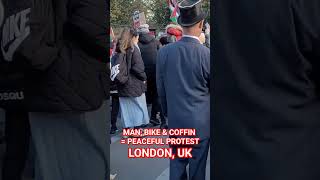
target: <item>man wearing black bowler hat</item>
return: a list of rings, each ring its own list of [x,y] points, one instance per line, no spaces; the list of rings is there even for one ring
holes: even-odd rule
[[[200,44],[199,37],[202,31],[205,15],[201,7],[201,0],[183,0],[179,5],[180,15],[177,22],[183,27],[183,35],[182,39],[175,43],[170,44],[166,46],[159,51],[157,62],[157,83],[158,91],[164,115],[168,117],[168,124],[169,128],[176,128],[195,129],[200,140],[199,144],[192,147],[192,154],[193,158],[189,159],[176,158],[170,162],[170,180],[183,180],[188,179],[186,168],[189,163],[189,180],[205,180],[206,164],[209,146],[210,134],[209,125],[210,127],[210,91],[209,87],[210,67],[210,50],[206,47]],[[177,153],[177,146],[172,146],[174,153]]]

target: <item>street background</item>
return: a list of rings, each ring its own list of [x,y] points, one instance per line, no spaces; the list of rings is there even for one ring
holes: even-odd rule
[[[128,159],[128,145],[120,144],[121,135],[121,130],[116,134],[111,136],[112,143],[110,146],[111,174],[117,174],[115,180],[169,180],[169,159]],[[209,154],[207,164],[206,173],[207,171],[206,179],[209,180],[210,178],[210,152]],[[120,118],[118,118],[118,127],[122,127]],[[149,110],[150,113],[150,107]],[[154,127],[157,128],[159,127]],[[156,147],[158,146],[153,146]]]

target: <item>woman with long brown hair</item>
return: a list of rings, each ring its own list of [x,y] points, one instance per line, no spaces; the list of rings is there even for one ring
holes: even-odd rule
[[[125,28],[122,32],[117,44],[116,51],[116,55],[113,57],[112,64],[113,67],[115,62],[119,57],[124,57],[127,65],[128,75],[127,73],[128,79],[124,84],[117,83],[117,87],[119,96],[121,117],[123,121],[124,128],[133,128],[140,127],[149,123],[149,117],[147,107],[145,94],[146,90],[146,83],[147,77],[144,68],[144,64],[141,55],[140,50],[137,44],[139,39],[138,33],[134,29]]]

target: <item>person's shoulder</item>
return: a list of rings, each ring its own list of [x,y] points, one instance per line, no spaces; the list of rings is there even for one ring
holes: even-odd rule
[[[198,44],[197,47],[201,52],[202,50],[204,54],[205,53],[210,54],[210,49],[204,45],[200,44]]]
[[[202,52],[200,53],[202,58],[201,57],[202,61],[202,62],[206,63],[204,64],[210,63],[210,57],[211,59],[210,54],[210,49],[207,47],[201,44],[200,43],[199,49],[201,50],[198,50]]]
[[[139,48],[135,45],[132,46],[132,47],[127,50],[127,54],[131,53],[135,53],[139,52]]]
[[[138,46],[137,48],[138,45],[133,45],[132,50],[133,48],[133,51],[139,50]]]
[[[209,48],[204,45],[200,45],[202,46],[201,49],[207,53],[210,53],[210,48]]]
[[[177,46],[177,42],[173,43],[171,43],[166,45],[161,48],[160,48],[159,52],[161,53],[165,53],[170,51],[176,48]]]

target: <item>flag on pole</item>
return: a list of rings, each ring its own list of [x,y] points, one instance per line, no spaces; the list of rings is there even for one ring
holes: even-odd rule
[[[179,15],[178,10],[178,4],[176,0],[167,0],[168,5],[170,10],[170,18],[171,22],[177,23],[177,19]]]

